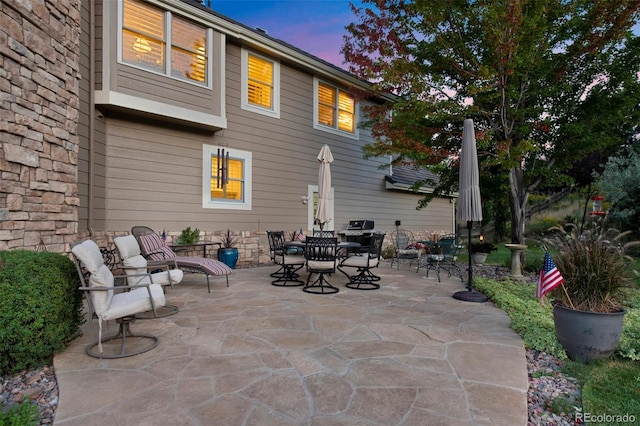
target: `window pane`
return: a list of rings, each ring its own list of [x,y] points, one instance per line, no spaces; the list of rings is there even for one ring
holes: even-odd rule
[[[321,84],[318,87],[318,99],[321,104],[325,104],[335,108],[335,89]]]
[[[354,115],[355,101],[351,96],[344,92],[340,91],[338,97],[338,103],[339,101],[338,110],[339,108],[338,117],[338,128],[345,131],[352,132],[354,131]]]
[[[190,79],[196,81],[205,83],[206,78],[206,66],[207,62],[206,51],[206,33],[205,29],[182,19],[174,17],[172,23],[172,40],[171,73],[174,77]]]
[[[248,74],[247,95],[248,102],[268,108],[272,110],[273,74],[273,63],[249,54],[248,59]]]
[[[151,69],[161,71],[164,69],[164,51],[165,45],[164,22],[164,13],[160,10],[138,1],[134,0],[125,0],[124,7],[122,46],[123,60]]]
[[[344,131],[353,132],[354,130],[353,114],[347,113],[343,111],[339,111],[338,123],[338,127],[339,129]]]
[[[211,156],[211,162],[212,174],[210,187],[211,189],[211,199],[222,199],[240,201],[244,200],[244,164],[243,160],[230,158],[228,166],[228,182],[224,187],[217,177],[218,165],[218,160],[216,155]]]
[[[330,107],[323,105],[319,105],[318,110],[318,123],[329,126],[334,127],[334,109]]]

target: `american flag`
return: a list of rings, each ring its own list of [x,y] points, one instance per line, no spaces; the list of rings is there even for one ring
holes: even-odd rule
[[[161,236],[163,243],[164,246],[167,246],[167,239],[166,230],[165,232],[164,228]]]
[[[302,228],[301,228],[297,236],[298,240],[302,242],[306,241],[305,240],[305,234],[303,232]]]
[[[542,298],[549,292],[564,282],[564,279],[554,263],[548,251],[545,254],[543,266],[540,272],[539,278],[536,290],[536,297]]]

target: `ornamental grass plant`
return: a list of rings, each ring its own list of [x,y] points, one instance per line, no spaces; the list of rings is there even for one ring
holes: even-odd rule
[[[552,235],[544,238],[545,245],[554,253],[553,259],[565,282],[550,292],[554,302],[575,310],[604,313],[617,312],[623,309],[624,289],[632,285],[631,258],[625,255],[625,251],[640,242],[635,241],[627,242],[630,232],[620,232],[613,228],[606,228],[605,221],[595,221],[590,228],[582,230],[573,224],[568,224],[563,227],[553,227],[549,229]]]

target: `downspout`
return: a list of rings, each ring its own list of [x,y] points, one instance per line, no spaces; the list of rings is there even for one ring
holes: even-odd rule
[[[88,153],[87,212],[87,230],[93,229],[94,213],[94,175],[95,157],[94,153],[95,149],[95,121],[96,117],[95,110],[95,0],[89,0],[89,29],[89,34],[90,38],[89,43],[89,71],[88,82],[89,102],[88,145]]]

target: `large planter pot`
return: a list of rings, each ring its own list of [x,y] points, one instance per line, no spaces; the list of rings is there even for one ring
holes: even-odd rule
[[[558,304],[554,304],[553,311],[556,336],[563,347],[569,359],[581,362],[588,362],[592,360],[606,358],[613,354],[618,344],[622,332],[623,318],[626,311],[622,310],[614,313],[600,313],[581,311],[568,308]]]
[[[231,268],[235,268],[237,263],[239,254],[237,248],[220,248],[218,252],[218,259],[227,265]]]
[[[487,253],[475,252],[477,253],[472,253],[472,259],[474,264],[478,266],[482,266],[485,262],[488,255],[488,253]]]

